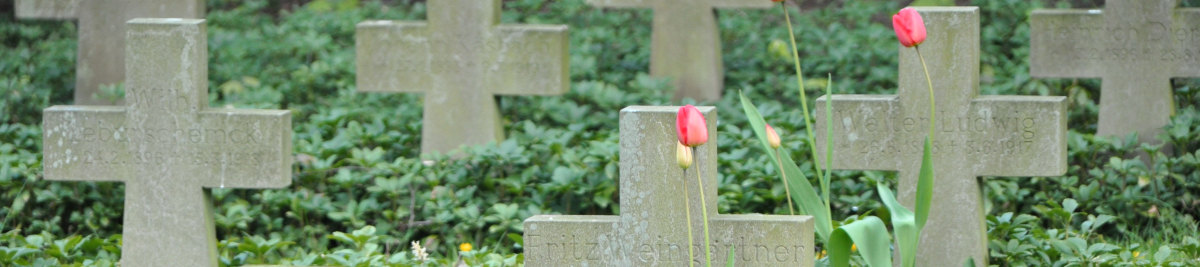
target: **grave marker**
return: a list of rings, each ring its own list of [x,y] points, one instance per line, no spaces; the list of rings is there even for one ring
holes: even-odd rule
[[[1033,77],[1058,78],[1101,78],[1100,110],[1097,134],[1122,137],[1136,131],[1143,142],[1160,143],[1155,137],[1168,122],[1175,108],[1170,81],[1171,77],[1200,77],[1200,8],[1176,9],[1176,0],[1106,0],[1104,11],[1098,10],[1042,9],[1034,10],[1030,18],[1031,27],[1030,72]]]
[[[429,22],[367,21],[358,24],[356,32],[357,85],[360,92],[425,92],[422,137],[422,152],[448,152],[464,144],[475,145],[503,139],[502,124],[494,98],[495,94],[556,95],[564,94],[569,87],[567,26],[563,25],[499,25],[501,1],[497,0],[440,0],[427,2]]]
[[[122,83],[125,76],[124,56],[126,29],[126,21],[136,18],[187,18],[200,19],[204,18],[205,4],[203,0],[18,0],[15,4],[18,18],[53,19],[78,19],[78,38],[74,100],[74,105],[102,105],[121,104],[120,100],[113,102],[102,97],[100,87]]]
[[[931,212],[921,237],[917,266],[962,266],[967,258],[973,258],[978,265],[986,265],[987,253],[985,218],[979,176],[1059,176],[1066,171],[1066,110],[1065,97],[1018,96],[979,96],[980,36],[978,7],[916,7],[926,22],[928,37],[920,47],[927,60],[937,102],[936,130],[933,151],[935,175]],[[912,210],[924,139],[928,132],[929,95],[926,78],[914,49],[901,47],[898,95],[833,95],[834,127],[834,169],[899,171],[899,200]],[[826,125],[823,119],[817,119],[818,151],[824,151]],[[831,98],[824,96],[818,99],[816,118],[825,118],[824,102]]]
[[[587,0],[588,4],[595,6],[619,8],[652,8],[654,12],[651,48],[650,75],[671,78],[676,89],[674,99],[690,98],[702,101],[715,101],[721,98],[724,82],[724,73],[720,39],[714,14],[714,8],[769,8],[775,6],[770,0]]]
[[[128,99],[126,106],[53,106],[44,110],[43,161],[46,180],[79,181],[120,181],[125,183],[122,266],[138,266],[217,265],[215,232],[210,195],[204,188],[281,188],[291,183],[291,130],[290,110],[217,109],[208,107],[207,44],[204,20],[182,19],[135,19],[128,22],[128,52],[125,56]]]
[[[15,16],[20,19],[73,19],[77,18],[77,12],[80,0],[16,0],[14,4],[15,8]]]
[[[692,208],[693,235],[696,247],[694,260],[702,264],[704,259],[702,220],[695,166],[685,174],[675,161],[675,121],[678,107],[658,107],[632,106],[621,110],[620,129],[620,205],[621,215],[613,216],[540,215],[531,217],[524,222],[525,257],[527,266],[685,266],[688,258],[687,229],[682,187],[685,180],[688,187],[688,203]],[[814,225],[810,216],[758,215],[725,215],[716,213],[717,185],[717,149],[714,142],[697,147],[694,161],[701,167],[707,204],[712,242],[712,259],[717,264],[724,265],[730,246],[735,247],[736,266],[813,266],[815,252],[813,246]],[[707,120],[711,139],[715,140],[717,111],[712,107],[699,107]]]

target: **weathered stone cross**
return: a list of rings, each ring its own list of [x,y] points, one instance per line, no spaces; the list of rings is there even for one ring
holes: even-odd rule
[[[390,21],[368,21],[358,24],[356,33],[357,85],[359,91],[376,92],[425,92],[422,138],[422,152],[448,152],[462,145],[482,144],[503,139],[502,122],[499,116],[494,94],[558,95],[566,92],[569,87],[567,26],[563,25],[499,25],[501,0],[439,0],[427,2],[429,23]]]
[[[74,96],[74,105],[103,105],[120,104],[120,99],[115,103],[99,96],[100,86],[122,83],[125,76],[124,52],[125,46],[126,21],[136,18],[184,18],[203,19],[205,12],[205,4],[203,0],[55,0],[48,1],[37,0],[24,0],[16,2],[18,18],[78,19],[78,35],[76,81]]]
[[[928,28],[928,38],[920,47],[927,60],[937,102],[936,130],[933,151],[935,178],[930,215],[921,237],[917,266],[961,266],[967,258],[974,258],[976,264],[986,265],[987,255],[985,216],[979,176],[1058,176],[1066,171],[1066,115],[1065,97],[1016,96],[979,96],[980,36],[978,7],[918,7]],[[929,94],[924,72],[914,49],[900,47],[900,67],[898,95],[832,95],[834,118],[834,169],[899,170],[899,199],[912,210],[921,160],[923,142],[929,130]],[[817,119],[818,151],[824,151],[826,126],[823,119]],[[824,104],[830,97],[817,99],[817,118],[825,118]]]
[[[654,12],[651,46],[650,74],[655,76],[670,77],[676,89],[674,99],[690,98],[703,101],[714,101],[720,99],[723,91],[724,77],[723,60],[721,54],[721,43],[713,8],[768,8],[774,6],[770,0],[587,0],[590,5],[605,7],[628,8],[653,8]]]
[[[525,258],[527,266],[685,266],[688,259],[688,233],[685,220],[691,219],[694,229],[692,233],[695,243],[695,262],[704,263],[702,219],[700,212],[706,212],[710,221],[713,261],[724,265],[730,246],[735,248],[736,266],[813,266],[813,243],[814,225],[810,216],[754,215],[724,215],[716,213],[717,179],[717,148],[713,142],[697,147],[694,162],[699,165],[704,182],[703,189],[696,182],[696,166],[685,172],[676,164],[675,151],[677,141],[674,130],[677,107],[657,107],[633,106],[622,109],[620,117],[620,216],[536,215],[524,221]],[[716,140],[716,112],[714,107],[699,107],[707,120],[711,140]],[[700,210],[700,191],[706,196],[707,210]],[[691,218],[685,216],[684,195],[692,209]],[[684,183],[689,194],[684,194]]]
[[[1044,9],[1034,10],[1030,18],[1031,27],[1030,72],[1033,77],[1064,78],[1101,78],[1100,110],[1097,134],[1123,136],[1137,131],[1142,142],[1161,143],[1154,138],[1168,122],[1175,108],[1170,82],[1170,77],[1200,77],[1200,9],[1176,9],[1176,0],[1106,0],[1104,10],[1062,10]]]
[[[210,195],[204,188],[279,188],[291,184],[291,130],[290,110],[249,110],[208,108],[207,46],[204,21],[188,19],[135,19],[128,22],[127,85],[127,106],[54,106],[44,110],[43,161],[46,180],[119,181],[125,182],[122,266],[140,266],[217,265],[215,232]]]

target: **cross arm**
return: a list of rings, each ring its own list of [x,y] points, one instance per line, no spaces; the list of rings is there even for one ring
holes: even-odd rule
[[[900,131],[926,129],[920,121],[907,122],[898,115],[900,111],[898,97],[894,95],[834,95],[817,98],[815,115],[816,127],[814,132],[821,164],[825,164],[824,153],[826,145],[826,129],[831,126],[825,123],[825,102],[832,98],[833,116],[833,169],[882,170],[900,170],[901,158],[911,155],[911,142],[892,131]]]
[[[646,8],[653,7],[658,0],[587,0],[587,4],[594,6],[604,7],[621,8]]]
[[[1177,43],[1175,46],[1177,52],[1176,57],[1184,60],[1175,71],[1173,77],[1200,77],[1200,8],[1185,8],[1176,10],[1174,23]]]
[[[960,127],[966,127],[972,135],[967,144],[963,144],[967,155],[976,164],[978,176],[1058,176],[1066,173],[1066,141],[1067,123],[1066,98],[1059,96],[1052,97],[1036,96],[981,96],[973,101],[966,121],[951,122]]]
[[[1030,74],[1035,77],[1084,78],[1095,78],[1102,75],[1104,66],[1102,59],[1105,41],[1104,36],[1106,32],[1104,18],[1100,10],[1040,9],[1033,11],[1030,17]]]
[[[770,0],[708,0],[715,8],[772,8],[775,4]]]
[[[487,45],[495,50],[485,56],[489,59],[485,68],[487,75],[487,84],[495,93],[506,94],[561,95],[569,89],[569,55],[568,50],[567,25],[503,25],[496,28],[496,37]]]
[[[433,48],[430,38],[430,29],[426,23],[376,20],[358,23],[355,31],[356,75],[357,90],[367,92],[424,92],[434,79],[426,71],[435,66]]]
[[[622,255],[620,251],[622,240],[616,236],[620,229],[620,216],[574,215],[570,216],[556,215],[534,215],[523,222],[526,264],[530,266],[559,266],[589,263],[600,265],[612,265],[627,259],[626,255]]]
[[[22,19],[74,19],[78,18],[78,8],[80,0],[16,0],[14,4],[15,8],[16,17]]]
[[[53,106],[44,110],[43,115],[43,163],[45,171],[45,179],[50,180],[115,181],[120,181],[130,176],[132,168],[122,168],[123,163],[129,161],[130,155],[125,153],[128,143],[128,136],[125,132],[125,110],[120,107]]]
[[[280,110],[212,109],[199,113],[199,127],[190,129],[189,137],[198,135],[203,137],[195,153],[196,161],[201,166],[197,171],[204,174],[196,176],[202,180],[199,184],[208,187],[228,186],[238,188],[280,188],[291,184],[292,150],[292,133],[290,111]]]

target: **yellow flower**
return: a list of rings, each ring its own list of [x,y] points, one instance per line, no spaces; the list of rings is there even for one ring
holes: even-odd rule
[[[459,247],[460,251],[465,252],[470,252],[473,248],[471,244],[469,243],[463,243],[459,245]]]
[[[851,248],[851,252],[856,252],[857,250],[856,244],[852,244]]]
[[[693,163],[693,157],[692,150],[688,147],[681,143],[677,142],[677,163],[681,168],[686,169]]]
[[[1138,258],[1140,254],[1140,252],[1138,251],[1134,251],[1132,254],[1133,258]]]

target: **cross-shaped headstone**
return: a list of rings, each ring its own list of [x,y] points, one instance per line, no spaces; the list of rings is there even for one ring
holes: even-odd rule
[[[770,0],[588,0],[589,4],[595,6],[621,8],[652,8],[654,13],[651,46],[650,75],[670,78],[676,90],[674,99],[690,98],[703,101],[714,101],[720,99],[723,91],[724,79],[723,61],[721,51],[721,39],[717,30],[714,8],[768,8],[774,6]]]
[[[1058,176],[1066,172],[1066,110],[1065,97],[1018,96],[979,96],[980,44],[979,15],[977,7],[918,7],[928,29],[928,38],[919,46],[927,61],[937,103],[936,126],[932,155],[935,174],[931,211],[921,235],[917,266],[960,266],[969,258],[974,258],[976,264],[987,265],[987,241],[980,176]],[[832,95],[833,114],[834,169],[877,170],[898,171],[900,201],[912,210],[924,141],[929,131],[929,88],[915,49],[901,47],[898,95]],[[824,151],[826,126],[824,119],[817,119],[818,151]],[[824,118],[826,96],[818,99],[816,117]]]
[[[1174,104],[1170,82],[1170,77],[1200,77],[1200,9],[1176,9],[1176,0],[1106,0],[1104,10],[1068,10],[1042,9],[1034,10],[1030,18],[1030,74],[1035,77],[1062,78],[1101,78],[1100,109],[1097,135],[1123,136],[1137,131],[1142,142],[1159,143],[1155,137],[1168,122],[1174,111]]]
[[[16,0],[14,4],[15,8],[15,17],[22,19],[73,19],[77,18],[77,12],[79,4],[81,0]]]
[[[367,21],[356,25],[357,83],[359,92],[425,92],[422,137],[422,152],[448,152],[462,145],[475,145],[503,139],[503,128],[494,97],[498,94],[561,95],[569,88],[567,27],[563,25],[499,25],[501,0],[439,0],[426,2],[429,22]]]
[[[200,19],[204,18],[205,4],[203,0],[21,0],[16,3],[18,17],[25,18],[78,19],[78,35],[76,79],[75,84],[74,105],[101,105],[120,104],[120,100],[114,102],[106,98],[100,90],[100,86],[109,86],[122,83],[125,76],[124,52],[125,46],[126,21],[136,18],[187,18]]]
[[[182,19],[135,19],[128,22],[126,106],[54,106],[44,110],[43,161],[46,180],[99,181],[120,181],[125,183],[122,265],[129,266],[217,265],[215,232],[210,195],[204,188],[279,188],[291,184],[291,130],[290,110],[213,109],[208,107],[207,46],[204,20]]]
[[[685,172],[676,163],[676,146],[675,119],[679,107],[631,106],[620,112],[620,216],[536,215],[524,221],[525,258],[527,266],[686,266],[688,259],[688,231],[685,220],[692,220],[696,263],[704,263],[702,212],[707,213],[710,221],[712,257],[714,262],[723,265],[731,247],[735,248],[736,266],[813,266],[813,241],[814,225],[810,216],[759,215],[723,215],[717,213],[717,149],[714,141],[696,148],[694,165]],[[712,107],[698,107],[706,119],[711,140],[716,140],[716,110]],[[698,168],[704,180],[703,189],[696,183]],[[691,219],[685,215],[684,196],[691,209]],[[706,210],[701,210],[699,194],[705,194]],[[686,185],[688,194],[682,189]]]

